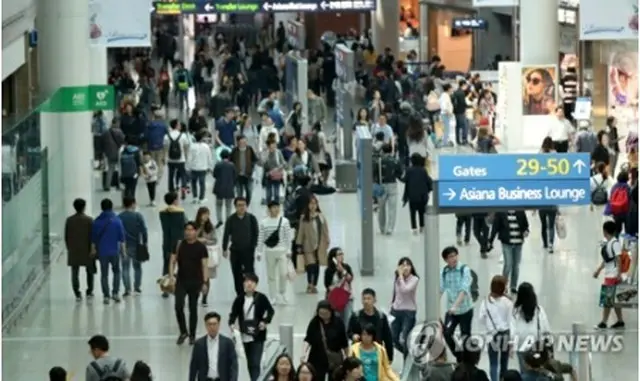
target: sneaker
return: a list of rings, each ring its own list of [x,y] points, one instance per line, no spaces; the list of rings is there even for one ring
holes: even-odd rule
[[[205,308],[209,306],[208,305],[207,301],[205,301],[203,300],[201,304],[203,308],[204,306]]]
[[[130,295],[132,294],[128,291],[127,291],[121,296],[124,298],[132,296]]]
[[[224,223],[221,221],[220,221],[216,224],[215,228],[217,229],[223,226]]]
[[[456,242],[458,246],[461,246],[463,243],[462,237],[459,234],[456,238]]]
[[[205,198],[201,199],[199,201],[200,204],[205,204],[208,200]]]
[[[135,296],[139,296],[142,292],[141,293],[141,289],[137,288],[139,289],[134,289],[133,295]]]
[[[105,305],[109,305],[110,303],[110,299],[107,297],[106,296],[103,302]]]
[[[280,301],[282,305],[287,305],[289,304],[289,300],[288,302],[286,295],[282,294],[280,295],[279,296],[279,301]]]
[[[609,328],[616,329],[624,329],[625,327],[625,323],[622,321],[618,321]]]
[[[189,341],[188,339],[189,345],[193,346],[195,342],[195,337],[189,337]]]
[[[112,298],[112,300],[116,303],[120,303],[121,301],[120,297],[116,295],[115,294]]]
[[[602,322],[598,323],[595,327],[595,329],[603,330],[608,328],[606,323]]]
[[[187,340],[188,336],[187,334],[180,334],[176,342],[177,345],[181,345]]]
[[[163,298],[167,299],[169,296],[169,294],[165,292],[166,293],[162,293],[162,298]]]
[[[86,294],[86,298],[87,300],[91,300],[95,297],[94,296],[92,292],[87,292]]]
[[[500,256],[499,259],[499,263],[502,263],[500,264],[504,263],[504,260],[503,256]]]
[[[75,300],[77,301],[75,302],[81,302],[83,299],[81,295],[77,295]]]
[[[487,253],[485,252],[481,252],[480,255],[481,253],[481,258],[483,259],[487,259],[488,257]]]
[[[554,253],[554,249],[552,246],[548,248],[547,251],[549,254],[553,254]]]
[[[199,200],[197,199],[193,199],[192,202],[192,204],[198,204],[199,202]]]
[[[149,205],[151,207],[155,207],[157,205],[155,201],[151,201]]]
[[[414,235],[418,235],[419,233],[418,229],[412,229],[412,234]]]

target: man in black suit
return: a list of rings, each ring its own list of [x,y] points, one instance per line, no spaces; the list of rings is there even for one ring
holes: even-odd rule
[[[238,362],[237,355],[233,341],[229,338],[219,333],[221,317],[217,312],[210,312],[205,315],[204,319],[207,331],[207,335],[195,341],[191,357],[189,373],[189,381],[238,381]]]

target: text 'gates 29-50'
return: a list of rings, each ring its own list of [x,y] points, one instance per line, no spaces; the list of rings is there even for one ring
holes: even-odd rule
[[[376,0],[304,0],[290,1],[248,0],[237,0],[233,1],[225,0],[212,0],[210,1],[179,1],[165,2],[159,1],[153,3],[154,11],[158,14],[164,15],[187,14],[228,13],[282,12],[320,12],[371,11],[376,9]]]
[[[570,153],[568,154],[500,154],[478,155],[442,155],[439,160],[439,181],[438,193],[439,207],[468,208],[509,207],[536,207],[556,205],[587,205],[591,203],[590,180],[590,156],[585,153]]]

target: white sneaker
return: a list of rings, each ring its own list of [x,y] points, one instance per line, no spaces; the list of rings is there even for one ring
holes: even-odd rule
[[[154,201],[153,200],[150,204],[151,207],[155,207],[156,206],[156,202]]]
[[[288,300],[287,299],[286,295],[282,294],[280,295],[279,296],[279,300],[282,305],[286,305],[290,304]]]
[[[199,203],[202,204],[206,203],[208,201],[206,198],[201,200],[200,199]]]
[[[505,262],[504,261],[504,259],[502,255],[499,257],[499,258],[498,262],[501,263]]]
[[[198,204],[199,202],[199,200],[197,199],[193,199],[192,202],[192,204]]]

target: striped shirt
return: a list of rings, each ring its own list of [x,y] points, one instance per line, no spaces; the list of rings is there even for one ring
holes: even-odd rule
[[[561,84],[564,95],[563,100],[564,103],[574,103],[578,94],[578,82],[577,73],[568,72],[562,77]]]
[[[507,221],[509,232],[509,244],[515,245],[519,245],[523,244],[524,238],[515,212],[509,211],[507,214]]]
[[[284,217],[267,217],[261,221],[259,229],[257,252],[263,254],[265,250],[272,251],[276,251],[289,252],[293,237],[289,221]],[[275,247],[271,248],[266,246],[265,242],[272,234],[278,230],[278,226],[280,223],[279,236],[279,242]]]

